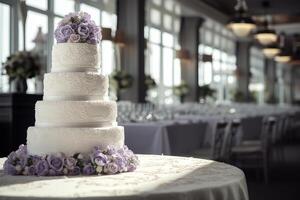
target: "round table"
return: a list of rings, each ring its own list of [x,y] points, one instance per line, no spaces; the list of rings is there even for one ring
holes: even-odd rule
[[[237,168],[223,163],[207,160],[193,158],[155,155],[138,155],[140,160],[140,164],[136,172],[124,173],[116,175],[94,176],[84,176],[68,177],[64,176],[56,177],[13,176],[4,175],[2,166],[6,158],[0,159],[0,199],[84,199],[95,199],[99,200],[106,199],[141,199],[146,200],[151,199],[194,200],[248,200],[248,192],[244,173]]]

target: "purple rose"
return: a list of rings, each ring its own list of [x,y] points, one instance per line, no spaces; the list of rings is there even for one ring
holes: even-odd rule
[[[61,27],[59,27],[55,30],[54,35],[58,43],[62,43],[67,41],[66,40],[64,36],[61,31]]]
[[[81,23],[78,27],[78,34],[81,35],[81,38],[85,39],[89,37],[90,29],[89,31],[88,24],[86,23]]]
[[[47,155],[47,160],[50,168],[54,170],[59,172],[62,171],[64,164],[64,158],[62,156],[58,156],[50,155],[48,157]]]
[[[70,170],[74,169],[74,167],[76,167],[77,162],[75,158],[69,157],[67,158],[66,158],[64,163],[66,168]]]
[[[79,15],[81,18],[83,22],[90,22],[91,21],[91,17],[88,13],[84,12],[80,12]]]
[[[73,175],[72,176],[76,175],[80,175],[81,171],[79,167],[77,166],[76,166],[71,170],[69,171],[69,175]]]
[[[136,168],[137,166],[133,163],[129,163],[127,166],[127,171],[129,172],[131,172],[137,169]]]
[[[77,30],[78,28],[78,24],[77,23],[74,23],[70,24],[70,25],[73,30]]]
[[[27,147],[26,146],[22,144],[22,146],[21,144],[16,152],[17,156],[20,157],[27,157]]]
[[[26,166],[27,166],[28,162],[27,156],[23,156],[25,157],[20,157],[17,163],[19,165],[23,168]]]
[[[95,173],[95,169],[94,168],[91,164],[88,164],[84,166],[83,169],[83,174],[86,175],[91,175]]]
[[[36,171],[35,167],[33,166],[29,166],[25,167],[25,169],[26,173],[27,171],[27,175],[32,175],[30,176],[35,175]]]
[[[117,165],[120,172],[126,171],[126,160],[124,160],[122,156],[120,154],[116,154],[112,156],[112,158],[113,162]]]
[[[106,150],[108,155],[112,155],[116,153],[118,151],[114,148],[116,147],[114,147],[110,145],[106,147],[108,148]]]
[[[8,156],[8,158],[9,162],[13,162],[17,160],[18,158],[18,154],[17,156],[16,152],[12,151],[14,152],[11,152]]]
[[[49,176],[56,176],[57,174],[57,172],[55,170],[51,169],[49,169]]]
[[[40,160],[36,165],[35,167],[36,173],[38,176],[44,176],[48,174],[49,168],[48,162],[45,160]]]
[[[90,37],[87,41],[88,44],[94,44],[94,45],[100,42],[96,37],[92,37],[91,39]]]
[[[96,152],[92,154],[91,157],[91,161],[95,164],[99,166],[104,166],[107,162],[108,159],[107,156],[100,152]]]
[[[6,160],[3,167],[4,169],[4,173],[10,175],[17,175],[18,172],[17,171],[15,167],[10,163],[8,162],[10,161]]]
[[[78,43],[80,40],[80,35],[76,34],[71,34],[69,40],[68,38],[68,42],[73,43]]]
[[[70,25],[66,25],[62,27],[61,27],[60,31],[66,40],[67,39],[68,39],[72,33],[73,35],[74,33],[74,31]]]
[[[108,163],[108,164],[104,166],[104,173],[109,174],[116,174],[117,173],[119,169],[118,170],[118,165],[112,162],[113,163]]]

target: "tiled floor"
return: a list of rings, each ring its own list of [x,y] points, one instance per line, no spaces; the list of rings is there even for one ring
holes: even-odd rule
[[[300,137],[299,138],[294,138],[290,140],[285,142],[285,149],[284,147],[285,155],[285,162],[283,163],[273,162],[271,166],[270,176],[270,180],[269,184],[264,184],[261,176],[257,176],[256,172],[245,170],[245,174],[246,174],[250,200],[300,200]],[[300,132],[298,130],[298,135],[300,136]]]

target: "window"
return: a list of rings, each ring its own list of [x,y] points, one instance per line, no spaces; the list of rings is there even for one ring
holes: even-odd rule
[[[249,91],[253,94],[254,94],[257,102],[259,103],[263,103],[264,101],[264,56],[259,48],[251,47],[250,52],[250,72],[251,74],[249,86]]]
[[[10,53],[10,6],[2,3],[0,3],[0,48],[0,75],[2,71],[2,63],[5,62]],[[8,81],[6,76],[3,80],[1,77],[1,74],[0,76],[0,90],[5,91],[9,90],[8,89],[7,87],[8,85],[7,83]]]
[[[53,33],[58,23],[63,17],[63,16],[72,12],[82,10],[90,13],[97,24],[101,26],[112,28],[113,32],[116,30],[116,24],[117,18],[115,13],[114,13],[116,1],[112,0],[107,1],[101,0],[79,0],[81,1],[73,0],[26,0],[27,8],[28,12],[27,17],[25,33],[26,39],[25,37],[26,50],[32,50],[36,44],[32,41],[35,37],[40,26],[47,39],[47,44],[45,44],[44,51],[47,58],[45,62],[46,67],[45,71],[49,71],[51,67],[51,51],[54,40]],[[0,49],[1,47],[0,56],[0,70],[2,70],[2,65],[1,63],[5,61],[7,56],[11,53],[17,50],[23,50],[23,30],[21,18],[17,19],[13,18],[13,23],[10,18],[10,9],[17,7],[16,1],[4,1],[0,0]],[[103,41],[101,45],[101,49],[105,49],[105,51],[101,50],[103,59],[102,64],[104,73],[108,74],[112,72],[115,65],[114,47],[111,41]],[[7,76],[2,76],[0,72],[0,90],[8,91],[8,85]],[[18,24],[16,38],[12,38],[13,35],[10,31],[15,24]],[[29,80],[28,82],[29,92],[34,92],[34,80]],[[11,5],[4,4],[7,2]],[[17,43],[13,42],[17,39]]]
[[[217,91],[216,97],[218,101],[230,100],[232,97],[236,82],[235,75],[236,66],[235,45],[235,41],[232,34],[222,25],[210,19],[207,19],[199,31],[200,37],[202,42],[199,46],[198,50],[201,59],[204,54],[212,56],[212,62],[208,61],[203,61],[199,59],[199,72],[198,70],[199,78],[198,82],[199,86],[208,84]]]
[[[173,94],[173,86],[181,84],[181,74],[180,61],[175,58],[175,50],[177,46],[178,33],[180,28],[180,17],[174,12],[180,12],[180,10],[177,3],[173,0],[161,1],[153,0],[147,2],[147,25],[145,28],[145,37],[148,41],[146,55],[145,73],[150,74],[153,79],[155,80],[158,85],[155,91],[150,94],[149,100],[158,103],[172,103],[178,99]]]
[[[33,49],[35,45],[35,44],[33,41],[37,34],[39,26],[40,28],[41,26],[43,34],[48,32],[48,19],[46,15],[35,12],[29,10],[27,15],[26,26],[26,41],[25,39],[26,45],[26,49],[29,50]]]
[[[75,8],[75,1],[73,0],[54,0],[54,12],[58,15],[59,15],[63,16],[71,12],[74,12]]]

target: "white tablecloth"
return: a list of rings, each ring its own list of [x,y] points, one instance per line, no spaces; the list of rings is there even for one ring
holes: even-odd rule
[[[179,122],[173,121],[165,121],[161,122],[154,122],[132,123],[122,124],[125,129],[125,144],[131,149],[135,152],[142,154],[152,154],[179,155],[186,154],[201,148],[206,127],[206,124],[202,123],[189,122],[183,121]]]
[[[140,165],[135,172],[118,174],[119,175],[95,176],[63,177],[42,177],[10,176],[4,175],[2,169],[0,172],[0,200],[5,199],[95,199],[99,200],[106,199],[122,199],[165,200],[201,200],[248,200],[248,193],[244,174],[241,170],[229,165],[212,161],[192,158],[165,156],[139,155]],[[0,164],[1,168],[5,159],[0,159]]]

